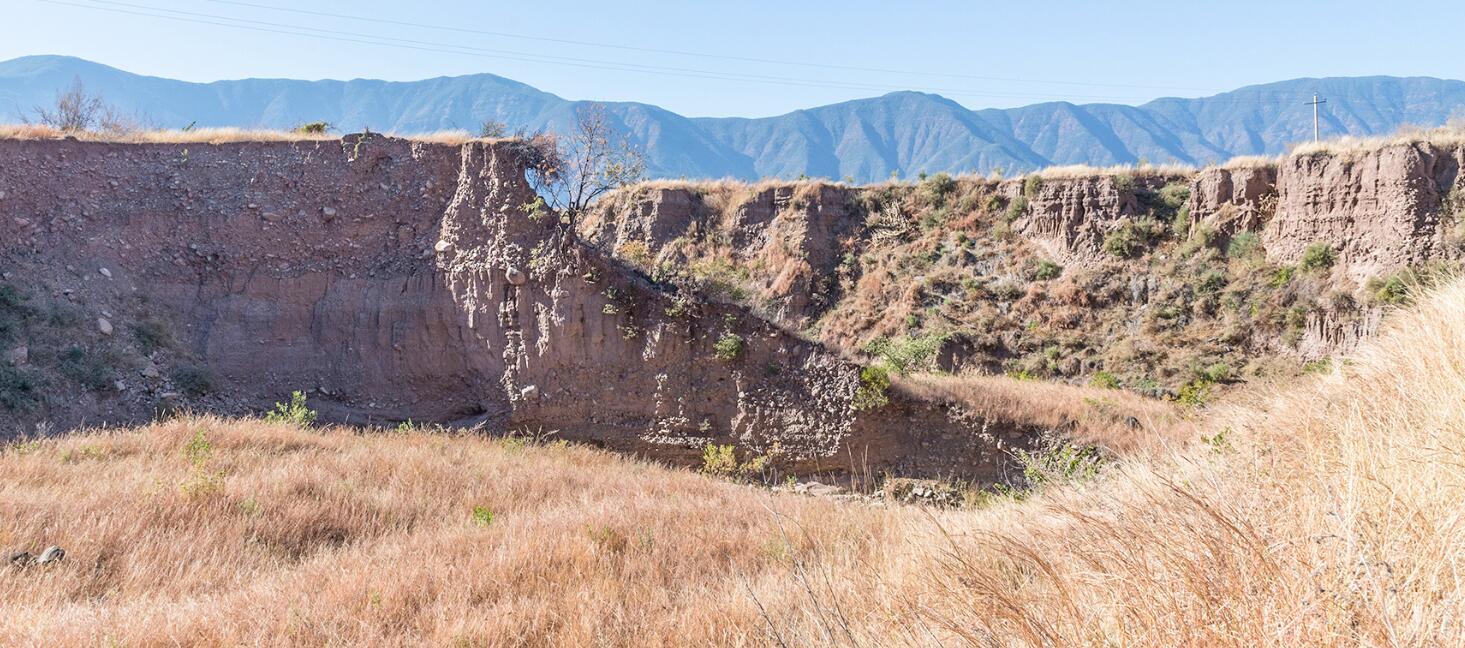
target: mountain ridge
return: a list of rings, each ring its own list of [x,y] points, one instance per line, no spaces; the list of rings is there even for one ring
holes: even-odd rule
[[[865,182],[929,172],[1014,172],[1067,164],[1111,165],[1143,162],[1201,165],[1244,155],[1275,155],[1311,137],[1311,94],[1319,93],[1329,100],[1322,117],[1325,134],[1377,135],[1408,125],[1434,126],[1465,113],[1465,82],[1429,77],[1366,76],[1295,79],[1251,86],[1200,98],[1163,97],[1138,105],[1056,101],[1006,109],[970,109],[940,95],[908,90],[798,110],[770,117],[686,117],[654,105],[637,102],[605,102],[613,126],[645,150],[652,176],[697,178],[824,177]],[[287,128],[306,121],[327,121],[346,131],[371,130],[408,133],[450,129],[474,130],[485,120],[501,121],[513,128],[564,130],[571,126],[577,109],[591,102],[568,99],[491,73],[435,77],[416,81],[248,79],[196,83],[136,74],[80,58],[41,55],[0,62],[0,120],[20,120],[76,78],[122,110],[160,127],[215,126]]]

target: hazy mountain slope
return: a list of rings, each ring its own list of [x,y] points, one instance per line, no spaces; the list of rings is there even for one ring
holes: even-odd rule
[[[842,178],[847,176],[862,180],[882,179],[895,170],[906,176],[925,170],[986,170],[997,166],[1030,168],[1047,163],[1026,145],[954,102],[939,96],[903,91],[880,97],[836,104],[765,119],[696,119],[694,123],[754,160],[759,176],[793,177],[802,174],[818,177]]]
[[[880,180],[895,172],[908,177],[924,171],[1018,171],[1056,164],[1115,164],[1141,161],[1203,164],[1239,155],[1274,154],[1311,137],[1311,109],[1306,103],[1315,91],[1324,96],[1324,134],[1368,135],[1391,132],[1403,124],[1437,125],[1465,113],[1465,82],[1429,78],[1362,77],[1287,80],[1197,99],[1161,99],[1139,106],[1054,102],[1004,110],[971,110],[937,95],[901,92],[762,118],[688,118],[642,103],[614,103],[607,105],[616,125],[647,151],[649,172],[660,177],[848,177],[861,181]],[[474,130],[487,118],[517,127],[563,129],[571,125],[577,103],[489,73],[409,82],[252,79],[201,84],[138,75],[71,57],[31,56],[0,63],[0,120],[18,120],[77,78],[116,105],[161,127],[233,125],[281,128],[323,119],[346,131],[373,130],[412,133],[446,129]]]

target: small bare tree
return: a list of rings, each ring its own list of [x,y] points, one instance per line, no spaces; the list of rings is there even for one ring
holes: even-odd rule
[[[566,225],[573,232],[578,217],[599,197],[610,191],[643,180],[645,173],[644,157],[628,140],[614,134],[603,104],[588,104],[577,111],[575,129],[567,136],[539,133],[527,136],[520,132],[519,137],[535,150],[527,161],[531,171],[531,181],[536,191],[567,219]]]
[[[490,119],[482,122],[479,133],[479,138],[496,139],[507,137],[510,132],[508,126],[504,122]]]
[[[139,129],[137,125],[119,115],[115,108],[106,103],[101,96],[88,93],[80,79],[76,78],[66,90],[58,91],[52,106],[34,108],[36,123],[55,128],[66,133],[76,133],[94,131],[113,133],[127,132]]]

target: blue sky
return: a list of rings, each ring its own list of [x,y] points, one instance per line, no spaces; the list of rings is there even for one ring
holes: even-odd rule
[[[67,54],[141,73],[197,81],[250,77],[411,79],[485,72],[506,76],[571,99],[640,100],[693,116],[763,116],[901,89],[935,91],[972,108],[1016,106],[1052,100],[1135,103],[1161,96],[1202,96],[1244,85],[1306,76],[1413,75],[1465,79],[1458,28],[1465,23],[1465,2],[1312,2],[989,2],[856,0],[839,2],[652,2],[645,0],[547,2],[330,0],[6,0],[6,22],[0,29],[0,60],[31,54]],[[278,11],[263,6],[364,17],[370,21]],[[278,33],[308,31],[329,39]]]

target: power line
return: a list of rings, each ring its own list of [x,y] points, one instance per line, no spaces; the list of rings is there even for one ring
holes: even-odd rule
[[[829,64],[806,61],[799,61],[695,52],[683,50],[652,48],[609,43],[519,34],[335,13],[232,0],[202,0],[218,4],[231,5],[314,16],[434,30],[534,41],[641,52],[755,63],[797,66],[811,68],[892,74],[1020,83],[1159,90],[1222,92],[1222,89],[1154,85],[1121,84],[1065,80],[999,77],[917,70],[909,70]]]
[[[575,58],[482,48],[430,41],[412,40],[280,23],[275,23],[106,0],[85,0],[88,4],[58,0],[35,0],[43,3],[199,24],[203,24],[262,32],[397,48],[596,69],[718,80],[737,81],[808,87],[879,91],[908,90],[913,89],[955,96],[1051,99],[1051,94],[979,92],[953,88],[916,88],[735,73]],[[1066,95],[1071,98],[1123,102],[1144,100],[1139,98],[1087,95]],[[152,13],[160,11],[178,15]]]

